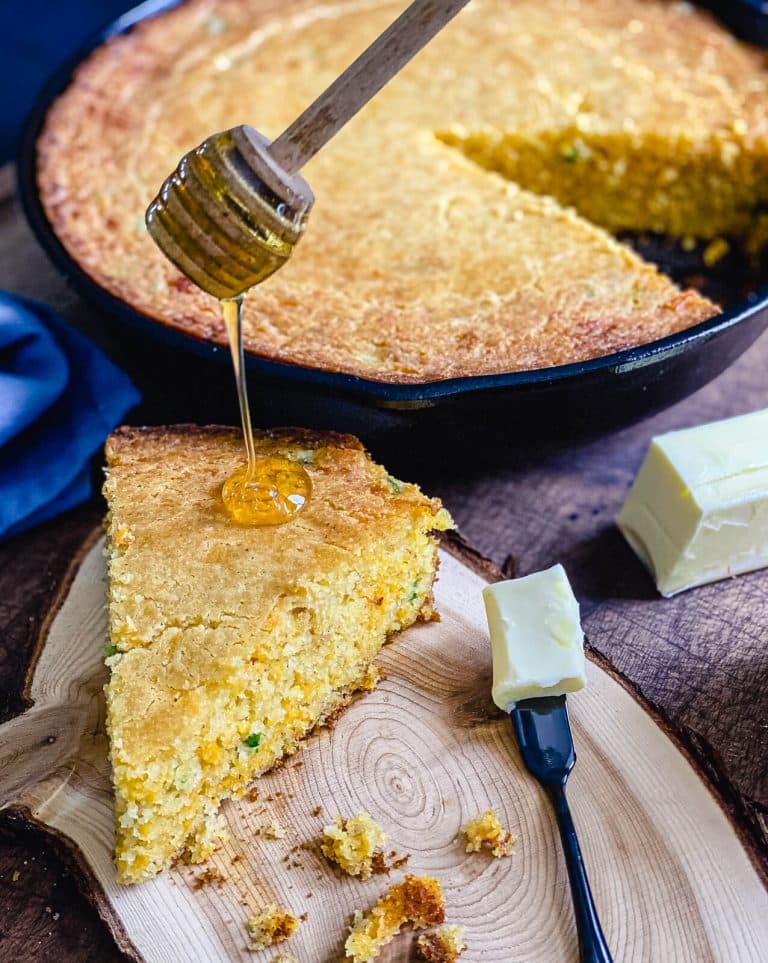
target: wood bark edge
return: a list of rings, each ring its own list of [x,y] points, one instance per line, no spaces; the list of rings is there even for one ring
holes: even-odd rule
[[[26,709],[32,708],[33,702],[30,693],[38,661],[44,647],[51,626],[66,598],[84,559],[103,533],[103,527],[99,525],[93,526],[89,525],[82,542],[72,557],[52,595],[51,601],[42,618],[33,644],[21,694],[22,701]]]
[[[70,838],[53,827],[37,819],[28,807],[18,804],[13,804],[0,812],[0,816],[12,829],[15,824],[26,830],[31,830],[45,836],[56,854],[68,867],[79,891],[94,908],[100,918],[106,925],[118,948],[131,963],[145,963],[145,959],[139,952],[129,937],[119,916],[116,912],[78,845]]]

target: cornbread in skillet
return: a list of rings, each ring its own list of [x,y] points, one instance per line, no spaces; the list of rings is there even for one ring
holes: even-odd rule
[[[195,861],[207,856],[220,829],[219,803],[225,797],[242,795],[249,781],[298,748],[303,736],[342,706],[356,689],[370,687],[370,662],[390,635],[420,619],[433,618],[431,594],[437,563],[437,546],[431,532],[452,527],[448,513],[414,486],[397,481],[372,461],[354,437],[289,429],[256,435],[257,452],[300,460],[312,478],[313,498],[301,515],[285,526],[250,528],[232,524],[220,501],[221,482],[243,461],[242,441],[234,429],[182,427],[118,430],[107,442],[108,474],[104,490],[108,502],[109,630],[107,717],[116,800],[116,859],[120,881],[133,882],[151,877],[182,852]]]
[[[286,267],[247,298],[244,329],[246,349],[255,355],[392,382],[416,382],[547,366],[593,357],[673,333],[716,314],[715,305],[691,291],[682,291],[598,226],[713,238],[726,233],[757,245],[768,197],[768,73],[764,54],[736,41],[706,14],[687,4],[662,0],[475,0],[303,170],[317,197],[306,235]],[[212,133],[249,120],[268,136],[276,136],[405,5],[387,0],[220,0],[192,0],[96,50],[51,109],[39,142],[39,185],[49,220],[71,254],[92,278],[154,319],[200,337],[226,343],[217,304],[174,270],[144,231],[143,210],[181,156]]]

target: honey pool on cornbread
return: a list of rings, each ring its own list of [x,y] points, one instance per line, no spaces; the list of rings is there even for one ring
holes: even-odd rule
[[[655,0],[576,0],[475,1],[305,169],[318,196],[310,234],[281,273],[249,298],[244,321],[246,349],[263,357],[390,381],[414,382],[547,366],[588,358],[679,331],[716,313],[715,305],[691,291],[682,291],[609,236],[602,228],[648,230],[710,238],[724,234],[759,244],[767,193],[765,56],[734,39],[699,9]],[[213,299],[193,290],[177,290],[179,276],[163,260],[139,224],[146,202],[181,155],[213,132],[252,118],[266,134],[276,135],[352,58],[399,7],[389,2],[321,4],[300,0],[275,6],[263,0],[209,6],[193,0],[97,50],[51,110],[39,145],[41,190],[48,217],[67,248],[91,276],[141,311],[199,337],[226,341]],[[159,111],[180,118],[171,131],[149,122]],[[561,205],[575,202],[579,216]]]
[[[232,520],[238,524],[255,526],[284,524],[291,521],[297,513],[305,508],[311,496],[312,486],[310,477],[301,462],[277,455],[258,456],[251,420],[243,353],[242,326],[243,297],[221,300],[222,312],[225,320],[235,376],[246,462],[234,470],[224,481],[221,491],[222,501]]]
[[[108,501],[109,631],[107,719],[116,801],[116,855],[119,879],[128,883],[150,878],[183,851],[195,861],[209,854],[220,827],[219,806],[223,798],[241,795],[249,781],[298,748],[301,738],[346,702],[353,691],[375,684],[371,661],[387,638],[416,621],[432,617],[431,594],[437,563],[437,544],[431,533],[453,526],[447,512],[413,486],[396,480],[374,463],[354,437],[289,429],[256,433],[257,455],[300,461],[312,479],[313,499],[288,525],[250,528],[233,524],[219,499],[222,482],[242,461],[241,439],[235,429],[184,427],[118,430],[108,441],[105,492]]]

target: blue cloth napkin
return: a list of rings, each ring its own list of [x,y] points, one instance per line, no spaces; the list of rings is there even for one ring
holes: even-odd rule
[[[52,309],[27,299],[0,292],[0,540],[21,532],[88,499],[92,491],[90,459],[102,446],[108,434],[140,399],[130,379],[91,342],[66,324]]]

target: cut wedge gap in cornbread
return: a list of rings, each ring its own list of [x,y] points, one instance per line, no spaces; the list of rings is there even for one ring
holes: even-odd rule
[[[535,193],[549,195],[574,208],[587,220],[615,232],[648,232],[673,237],[712,239],[726,236],[740,242],[746,251],[757,252],[768,239],[768,150],[761,154],[740,149],[733,137],[709,135],[699,141],[682,133],[642,132],[631,137],[626,133],[594,133],[573,126],[562,129],[536,132],[528,136],[495,130],[471,131],[451,129],[436,133],[441,142],[460,149],[469,159]]]
[[[391,634],[433,614],[431,596],[437,563],[437,543],[431,533],[453,526],[448,513],[413,486],[393,479],[349,436],[288,430],[260,434],[257,451],[300,460],[312,477],[313,499],[297,519],[280,527],[244,528],[231,522],[220,501],[221,484],[243,459],[241,438],[234,429],[185,427],[119,430],[108,440],[105,492],[108,502],[110,680],[106,688],[108,728],[116,798],[116,859],[120,881],[133,882],[151,877],[182,852],[197,861],[209,854],[220,826],[219,806],[223,798],[242,795],[249,781],[297,749],[304,736],[346,702],[353,691],[371,686],[370,662]]]

